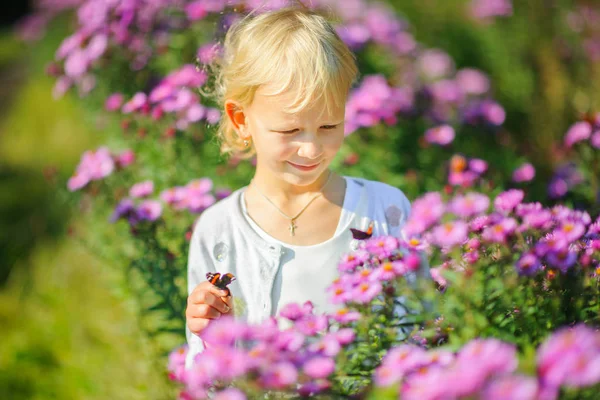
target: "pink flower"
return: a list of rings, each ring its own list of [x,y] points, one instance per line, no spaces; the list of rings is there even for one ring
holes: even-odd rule
[[[216,400],[246,400],[247,398],[245,394],[240,390],[236,388],[229,388],[224,390],[217,393],[214,398]]]
[[[592,127],[589,122],[585,121],[581,121],[574,124],[570,127],[565,136],[564,143],[567,148],[571,148],[574,144],[588,139],[592,132]]]
[[[465,218],[471,217],[480,214],[484,213],[488,210],[490,202],[489,198],[486,195],[473,192],[470,192],[463,196],[456,196],[450,203],[448,207],[449,211],[460,217]]]
[[[455,137],[455,131],[451,126],[447,125],[441,125],[436,127],[428,129],[425,133],[425,140],[430,143],[434,144],[438,144],[444,146],[451,144]]]
[[[82,77],[88,69],[90,63],[89,59],[87,55],[84,51],[80,50],[75,50],[66,59],[64,67],[66,76],[74,79]]]
[[[449,75],[454,68],[454,63],[450,56],[444,51],[436,49],[429,49],[422,52],[418,62],[419,68],[427,78],[432,79],[440,78]]]
[[[353,311],[347,308],[341,308],[332,313],[332,318],[339,323],[344,324],[355,321],[359,320],[361,318],[361,314],[357,311]]]
[[[148,196],[152,193],[154,189],[154,185],[152,181],[148,180],[147,181],[141,182],[136,184],[132,186],[130,190],[129,195],[134,198],[140,198]]]
[[[358,249],[358,250],[349,254],[343,255],[338,265],[338,272],[352,272],[359,266],[364,264],[370,257],[369,252],[363,249]]]
[[[131,150],[126,150],[120,154],[115,157],[115,160],[118,166],[122,168],[125,167],[129,166],[131,164],[135,161],[135,153]]]
[[[335,368],[335,361],[328,357],[314,357],[305,363],[303,369],[304,369],[304,373],[314,379],[326,378],[334,372]]]
[[[517,227],[517,222],[512,218],[505,218],[494,224],[485,228],[482,233],[482,239],[490,243],[505,243],[508,237],[513,234]]]
[[[291,363],[287,361],[281,361],[269,366],[259,379],[259,382],[266,388],[279,389],[283,389],[297,382],[298,372],[295,366]]]
[[[496,198],[494,202],[494,206],[497,211],[505,213],[509,213],[510,212],[521,203],[524,197],[524,191],[516,189],[512,189],[507,191],[500,193]]]
[[[108,37],[103,34],[100,34],[93,36],[85,50],[85,52],[89,60],[95,60],[101,57],[104,53],[107,47],[108,43]]]
[[[169,372],[169,378],[178,382],[184,382],[185,374],[185,362],[188,350],[187,344],[177,348],[170,353],[168,359],[168,364],[167,368]]]
[[[402,276],[408,271],[403,261],[384,262],[380,267],[376,268],[374,274],[377,280],[384,281],[389,281],[394,280],[397,276]]]
[[[516,375],[517,376],[509,376],[505,376],[496,378],[483,390],[482,397],[488,400],[502,400],[509,399],[532,400],[538,399],[538,384],[535,378]]]
[[[120,93],[114,93],[108,97],[105,103],[105,109],[108,111],[115,111],[119,109],[122,105],[124,100],[124,96]]]
[[[392,236],[382,236],[378,237],[375,237],[368,240],[365,245],[365,249],[372,254],[381,259],[386,258],[392,255],[394,251],[399,248],[399,243],[398,239]]]
[[[160,202],[152,200],[144,200],[138,207],[137,211],[138,215],[141,219],[150,221],[154,221],[159,218],[162,213],[162,205]]]
[[[600,149],[600,130],[599,130],[592,134],[592,135],[590,139],[590,143],[592,147],[596,149]]]
[[[447,286],[447,282],[445,278],[443,277],[442,273],[446,268],[442,266],[434,268],[430,268],[430,274],[432,278],[440,287],[444,288]]]
[[[535,176],[535,169],[531,163],[525,163],[516,169],[513,173],[512,180],[518,183],[531,181]]]
[[[442,200],[440,193],[436,192],[429,192],[424,195],[413,202],[410,216],[405,226],[405,231],[408,236],[419,235],[422,233],[432,225],[438,222],[443,215],[446,209],[446,207]]]
[[[485,93],[489,90],[490,84],[488,77],[480,71],[475,69],[466,68],[458,71],[455,78],[462,90],[467,93],[476,95],[480,95]]]
[[[122,108],[122,113],[127,114],[138,110],[146,104],[147,100],[147,96],[146,94],[142,92],[137,92],[131,100],[124,104]]]
[[[84,187],[90,182],[90,178],[85,171],[75,171],[75,175],[70,178],[69,179],[67,185],[68,189],[72,192],[80,189]]]
[[[202,46],[198,49],[197,56],[201,64],[209,64],[218,56],[222,49],[218,43],[209,43]]]
[[[358,284],[358,286],[352,290],[350,297],[351,301],[354,302],[363,304],[371,302],[377,295],[381,293],[382,289],[381,283],[377,282],[371,282],[363,281],[362,283]]]
[[[466,241],[469,230],[467,224],[462,221],[451,221],[435,227],[432,232],[432,241],[439,246],[449,248],[460,245]]]

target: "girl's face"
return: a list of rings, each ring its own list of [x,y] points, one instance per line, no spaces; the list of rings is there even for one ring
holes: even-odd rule
[[[344,128],[345,106],[334,108],[328,114],[323,100],[311,104],[299,113],[293,114],[285,113],[285,109],[295,98],[292,93],[285,93],[275,96],[266,96],[259,88],[251,105],[241,111],[229,111],[226,103],[227,113],[243,138],[250,136],[256,151],[257,163],[256,174],[264,177],[279,178],[290,184],[304,186],[313,183],[324,173],[339,150],[344,138]]]

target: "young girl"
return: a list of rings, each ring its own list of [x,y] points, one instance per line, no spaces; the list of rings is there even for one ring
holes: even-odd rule
[[[186,313],[189,350],[186,366],[190,366],[196,354],[203,350],[204,344],[198,334],[213,320],[235,311],[235,316],[253,324],[277,314],[287,303],[311,301],[318,313],[334,311],[325,290],[338,275],[337,265],[342,256],[356,249],[357,245],[350,228],[366,231],[372,223],[374,236],[383,235],[400,236],[400,231],[410,211],[410,203],[400,190],[384,183],[335,174],[329,167],[344,139],[345,104],[349,91],[357,76],[356,59],[325,18],[309,10],[298,8],[286,8],[243,19],[228,30],[218,77],[219,96],[225,112],[219,130],[223,151],[243,156],[256,155],[256,172],[250,183],[203,212],[196,224],[191,239],[188,264],[188,303]],[[206,280],[206,272],[232,273],[237,279],[229,286],[231,297]]]

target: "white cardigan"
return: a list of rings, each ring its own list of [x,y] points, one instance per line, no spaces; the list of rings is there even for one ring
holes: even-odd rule
[[[188,261],[188,294],[192,292],[197,285],[206,279],[206,272],[232,273],[237,279],[228,286],[231,291],[239,318],[252,324],[260,322],[271,316],[272,308],[271,293],[283,251],[281,244],[266,241],[250,225],[244,216],[240,204],[240,196],[245,187],[235,191],[228,197],[215,204],[203,212],[196,223],[190,242]],[[402,191],[387,184],[354,177],[345,177],[347,184],[356,185],[360,189],[345,192],[358,194],[358,199],[345,199],[343,204],[354,204],[346,227],[364,230],[373,222],[373,236],[390,235],[402,237],[401,229],[410,213],[410,203]],[[203,350],[204,346],[201,339],[186,327],[186,335],[189,349],[186,361],[186,368],[190,367],[196,354]],[[356,240],[349,240],[347,252],[354,250],[357,244]]]

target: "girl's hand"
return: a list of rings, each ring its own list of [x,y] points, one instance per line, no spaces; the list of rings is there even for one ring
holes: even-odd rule
[[[191,332],[197,335],[207,327],[211,320],[220,318],[223,315],[233,315],[233,309],[232,296],[227,296],[227,291],[218,288],[208,281],[204,281],[198,285],[188,297],[186,312],[186,323]]]

